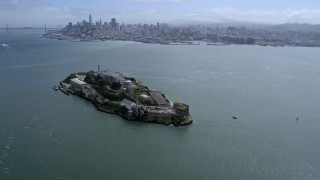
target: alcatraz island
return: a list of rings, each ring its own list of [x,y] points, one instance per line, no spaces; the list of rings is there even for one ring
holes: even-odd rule
[[[62,81],[59,86],[54,86],[54,90],[60,90],[68,95],[73,94],[90,101],[100,111],[108,113],[116,114],[127,120],[163,124],[165,125],[184,126],[188,125],[192,123],[192,118],[189,112],[189,106],[186,104],[177,102],[171,103],[161,91],[150,89],[134,78],[130,77],[126,77],[120,73],[107,70],[100,70],[100,66],[98,66],[98,71],[94,71],[74,73],[70,74],[67,78]]]

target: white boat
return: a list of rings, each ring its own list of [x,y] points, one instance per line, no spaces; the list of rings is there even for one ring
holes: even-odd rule
[[[53,88],[55,90],[59,90],[59,87],[56,85],[54,85]]]

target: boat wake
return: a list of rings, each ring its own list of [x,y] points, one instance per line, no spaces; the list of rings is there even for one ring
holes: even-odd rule
[[[10,147],[14,138],[14,137],[9,136],[11,137],[8,137],[7,141],[5,145],[0,152],[0,175],[1,173],[1,172],[6,174],[10,174],[10,168],[4,166],[6,165],[5,160],[8,156],[11,151],[11,147]]]
[[[17,59],[16,55],[15,54],[15,49],[9,45],[7,44],[1,44],[3,48],[7,51],[8,55],[11,59],[13,64],[17,65],[16,61]]]
[[[14,50],[14,48],[13,48],[7,44],[2,44],[3,47],[8,50]]]

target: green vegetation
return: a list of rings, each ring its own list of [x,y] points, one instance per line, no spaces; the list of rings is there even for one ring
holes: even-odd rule
[[[80,72],[76,73],[79,75],[87,75],[87,72]]]
[[[111,84],[111,88],[114,90],[119,90],[121,88],[121,84],[118,82],[114,82]]]
[[[139,89],[137,90],[136,91],[134,95],[131,95],[126,93],[122,91],[119,93],[114,92],[113,90],[118,90],[121,88],[121,84],[119,82],[115,82],[111,84],[110,89],[106,88],[107,84],[106,81],[99,76],[95,76],[93,71],[88,71],[90,72],[80,72],[76,74],[71,74],[62,82],[69,83],[72,78],[76,78],[76,75],[86,75],[84,82],[85,82],[91,85],[99,94],[105,98],[109,99],[111,101],[122,101],[123,99],[127,99],[135,103],[139,103],[145,105],[155,106],[158,104],[151,99],[145,99],[139,96],[141,93],[148,94],[149,90],[148,86],[138,85]],[[124,78],[133,81],[131,82],[136,82],[135,78],[130,77],[126,77]],[[136,100],[135,96],[139,98]]]
[[[67,78],[62,81],[65,83],[70,83],[71,79],[78,77],[75,75],[77,74],[71,73],[73,74],[70,74]]]
[[[92,75],[88,72],[86,75],[85,80],[84,78],[84,82],[88,83],[89,84],[94,84],[95,78],[94,80],[94,76],[93,78]]]
[[[123,99],[127,99],[135,103],[137,103],[137,102],[132,96],[127,94],[123,92],[122,92],[118,94],[119,97]]]
[[[183,122],[184,120],[183,116],[179,115],[174,114],[176,115],[171,115],[171,120],[179,123]]]
[[[70,74],[67,78],[62,81],[65,83],[70,83],[70,80],[74,78],[77,78],[77,75],[86,75],[89,73],[85,72],[77,72],[79,73],[74,73]]]
[[[97,85],[100,87],[105,87],[106,85],[106,84],[105,80],[101,79],[100,79],[98,80],[97,81]]]
[[[136,101],[132,96],[128,95],[123,92],[117,93],[113,93],[109,91],[108,92],[105,88],[97,86],[92,86],[99,94],[105,98],[106,98],[112,101],[122,101],[123,99],[127,99],[131,101],[136,103]]]
[[[131,77],[125,77],[125,79],[130,80],[133,82],[136,81],[135,78]]]
[[[105,108],[111,109],[115,112],[117,112],[121,114],[124,114],[128,112],[128,109],[125,107],[117,103],[110,101],[108,101],[104,103],[103,106]]]
[[[119,97],[118,95],[114,93],[108,92],[105,88],[97,86],[92,86],[97,92],[105,98],[106,98],[112,101],[120,101],[124,98]]]

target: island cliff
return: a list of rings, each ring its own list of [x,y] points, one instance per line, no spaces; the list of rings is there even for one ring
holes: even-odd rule
[[[70,74],[67,78],[60,83],[59,89],[68,95],[73,94],[88,100],[92,102],[95,107],[100,111],[108,113],[116,114],[128,120],[164,124],[164,125],[185,126],[193,123],[192,118],[189,112],[189,107],[187,104],[175,102],[173,104],[166,98],[165,94],[159,91],[150,89],[134,78],[130,77],[126,77],[120,73],[107,70],[101,71],[98,66],[98,71],[83,72]]]

